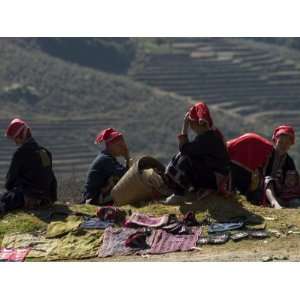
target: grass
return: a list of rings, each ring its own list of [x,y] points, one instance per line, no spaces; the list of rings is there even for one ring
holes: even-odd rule
[[[266,254],[275,253],[280,253],[284,256],[295,255],[300,244],[300,240],[298,235],[289,233],[290,230],[298,231],[300,227],[300,211],[295,209],[290,209],[276,210],[269,208],[265,208],[251,205],[244,197],[238,196],[226,199],[216,195],[212,195],[197,203],[191,204],[186,204],[182,206],[167,206],[157,203],[152,203],[139,206],[124,206],[123,209],[145,213],[159,216],[165,214],[175,214],[179,217],[191,210],[196,212],[196,216],[198,220],[202,220],[206,217],[216,221],[224,221],[237,216],[247,216],[253,224],[261,224],[252,226],[260,226],[265,223],[267,229],[276,230],[280,231],[280,238],[273,235],[267,240],[244,240],[237,243],[232,241],[225,244],[216,246],[210,245],[203,246],[201,252],[188,252],[184,254],[186,259],[197,260],[200,254],[209,261],[210,254],[217,259],[218,255],[227,255],[231,254],[238,259],[242,253],[247,253],[259,259]],[[0,243],[5,233],[45,231],[49,222],[49,212],[59,211],[78,212],[94,216],[97,207],[89,205],[73,205],[57,204],[49,210],[44,209],[26,212],[18,211],[3,216],[0,220]],[[164,256],[161,256],[162,261]],[[178,256],[179,261],[181,256]]]

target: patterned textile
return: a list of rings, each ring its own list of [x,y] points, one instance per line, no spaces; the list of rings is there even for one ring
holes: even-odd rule
[[[189,190],[193,188],[191,184],[192,180],[192,178],[190,178],[189,174],[191,174],[192,164],[191,160],[188,156],[184,155],[182,155],[179,151],[179,153],[175,155],[167,166],[166,169],[166,177],[171,180],[171,182],[175,184],[175,189],[177,185],[181,189],[185,190]]]
[[[0,249],[0,261],[15,262],[19,262],[24,261],[26,257],[30,250],[30,248],[15,249],[9,248],[2,248],[4,249]]]
[[[201,233],[201,229],[194,227],[191,234],[181,235],[176,235],[172,234],[160,229],[158,230],[154,230],[147,242],[152,247],[148,250],[145,251],[150,254],[161,254],[171,252],[192,250],[195,247]]]
[[[145,214],[139,213],[133,213],[125,223],[125,226],[128,227],[135,227],[139,226],[156,228],[161,227],[169,223],[169,215],[165,215],[157,217],[153,216],[149,216]]]
[[[136,250],[125,245],[127,239],[134,234],[138,232],[138,230],[130,228],[125,228],[115,229],[111,227],[108,227],[104,232],[103,238],[103,242],[99,250],[98,256],[101,257],[115,256],[122,255],[127,255],[132,254],[136,252]]]
[[[80,224],[80,228],[89,229],[104,229],[108,227],[113,225],[113,223],[109,221],[103,221],[98,218],[85,218],[85,220]]]

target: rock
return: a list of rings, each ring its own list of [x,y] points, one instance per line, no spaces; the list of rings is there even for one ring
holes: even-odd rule
[[[272,217],[266,217],[268,216],[264,217],[265,220],[270,221],[274,221],[278,218]]]
[[[277,255],[272,257],[274,258],[272,259],[277,260],[281,260],[279,261],[283,260],[287,260],[290,258],[286,255]]]
[[[262,262],[268,262],[273,261],[273,257],[271,256],[263,256],[262,258]]]
[[[269,232],[270,233],[276,237],[278,238],[281,237],[281,234],[279,230],[274,229],[270,229],[268,230]]]

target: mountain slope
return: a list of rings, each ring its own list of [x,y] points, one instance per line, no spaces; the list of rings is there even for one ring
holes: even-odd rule
[[[176,136],[181,127],[182,120],[185,112],[191,104],[191,99],[155,89],[122,76],[116,76],[67,62],[61,59],[54,58],[36,49],[27,49],[20,47],[6,39],[0,39],[0,102],[1,106],[0,117],[0,125],[3,131],[9,119],[18,116],[30,121],[33,132],[39,141],[53,152],[55,170],[62,176],[69,175],[83,177],[89,165],[99,148],[93,144],[95,135],[102,129],[108,127],[114,127],[123,132],[134,155],[149,154],[157,157],[167,162],[177,150],[177,143]],[[216,125],[220,127],[227,138],[237,135],[248,126],[241,118],[225,112],[221,109],[212,109],[212,113],[216,121]],[[0,145],[1,179],[4,176],[14,147],[0,134]]]

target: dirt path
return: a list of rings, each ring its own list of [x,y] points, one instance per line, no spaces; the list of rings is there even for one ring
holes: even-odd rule
[[[101,259],[99,258],[91,260],[93,261],[109,261],[113,262],[118,261],[131,262],[136,261],[143,262],[158,261],[181,262],[185,261],[190,262],[219,262],[262,261],[300,261],[300,253],[299,249],[300,243],[300,236],[287,236],[289,237],[275,238],[270,238],[266,240],[262,240],[250,241],[248,240],[235,243],[231,241],[224,245],[215,246],[207,245],[199,249],[188,252],[164,254],[165,255],[132,256],[112,257]]]

